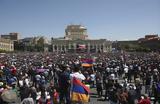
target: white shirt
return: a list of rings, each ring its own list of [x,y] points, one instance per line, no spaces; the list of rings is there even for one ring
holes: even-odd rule
[[[25,80],[26,85],[30,86],[29,85],[29,79],[27,77]]]
[[[77,72],[70,74],[70,77],[72,81],[73,77],[77,78],[82,81],[83,80],[85,80],[86,79],[84,75],[82,73]]]
[[[111,76],[111,79],[115,79],[115,75],[113,74],[109,75]]]
[[[125,67],[124,69],[125,73],[128,73],[128,67]]]
[[[72,92],[73,83],[73,79],[74,77],[80,80],[81,81],[86,79],[84,75],[82,73],[76,72],[71,74],[70,73],[71,85],[71,90]]]
[[[90,76],[92,81],[96,80],[95,79],[95,74],[91,74]]]

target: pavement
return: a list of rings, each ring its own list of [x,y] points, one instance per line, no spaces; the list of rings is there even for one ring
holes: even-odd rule
[[[96,88],[92,88],[91,91],[90,100],[89,104],[110,104],[109,101],[105,101],[98,97],[96,90]]]

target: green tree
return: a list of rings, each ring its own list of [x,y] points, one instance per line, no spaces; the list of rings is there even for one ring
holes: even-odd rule
[[[44,45],[45,41],[44,37],[40,37],[38,40],[36,45],[35,46],[35,47],[39,53],[40,50],[40,52],[44,51]]]

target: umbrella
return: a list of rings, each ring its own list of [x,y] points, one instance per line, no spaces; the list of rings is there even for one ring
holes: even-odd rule
[[[8,91],[4,91],[1,95],[1,99],[2,97],[3,101],[11,103],[9,102],[16,102],[17,98],[17,96],[16,92],[15,92],[11,90],[6,90]]]

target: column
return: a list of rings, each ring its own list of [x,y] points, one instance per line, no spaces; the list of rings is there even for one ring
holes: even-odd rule
[[[88,43],[88,49],[87,50],[89,54],[90,52],[90,43]]]
[[[69,49],[71,49],[71,44],[69,42]]]
[[[76,51],[76,43],[73,44],[74,50],[75,53]]]
[[[59,51],[59,45],[57,45],[57,54]]]
[[[56,51],[55,50],[55,45],[52,45],[52,52]]]
[[[98,50],[101,54],[101,44],[98,44]]]
[[[66,52],[68,52],[69,46],[68,45],[70,44],[66,44],[66,48],[65,46]]]
[[[113,51],[112,50],[112,45],[110,44],[109,52]]]
[[[60,48],[60,52],[63,52],[63,45],[61,44]]]
[[[106,50],[106,46],[104,42],[103,44],[103,52],[108,52]]]
[[[98,45],[96,43],[95,47],[96,45],[96,54],[98,51]]]
[[[65,45],[63,45],[63,52],[65,52]]]
[[[103,44],[100,44],[100,51],[102,54],[103,50],[102,47],[103,49]]]
[[[109,46],[107,46],[107,52],[109,52]]]

